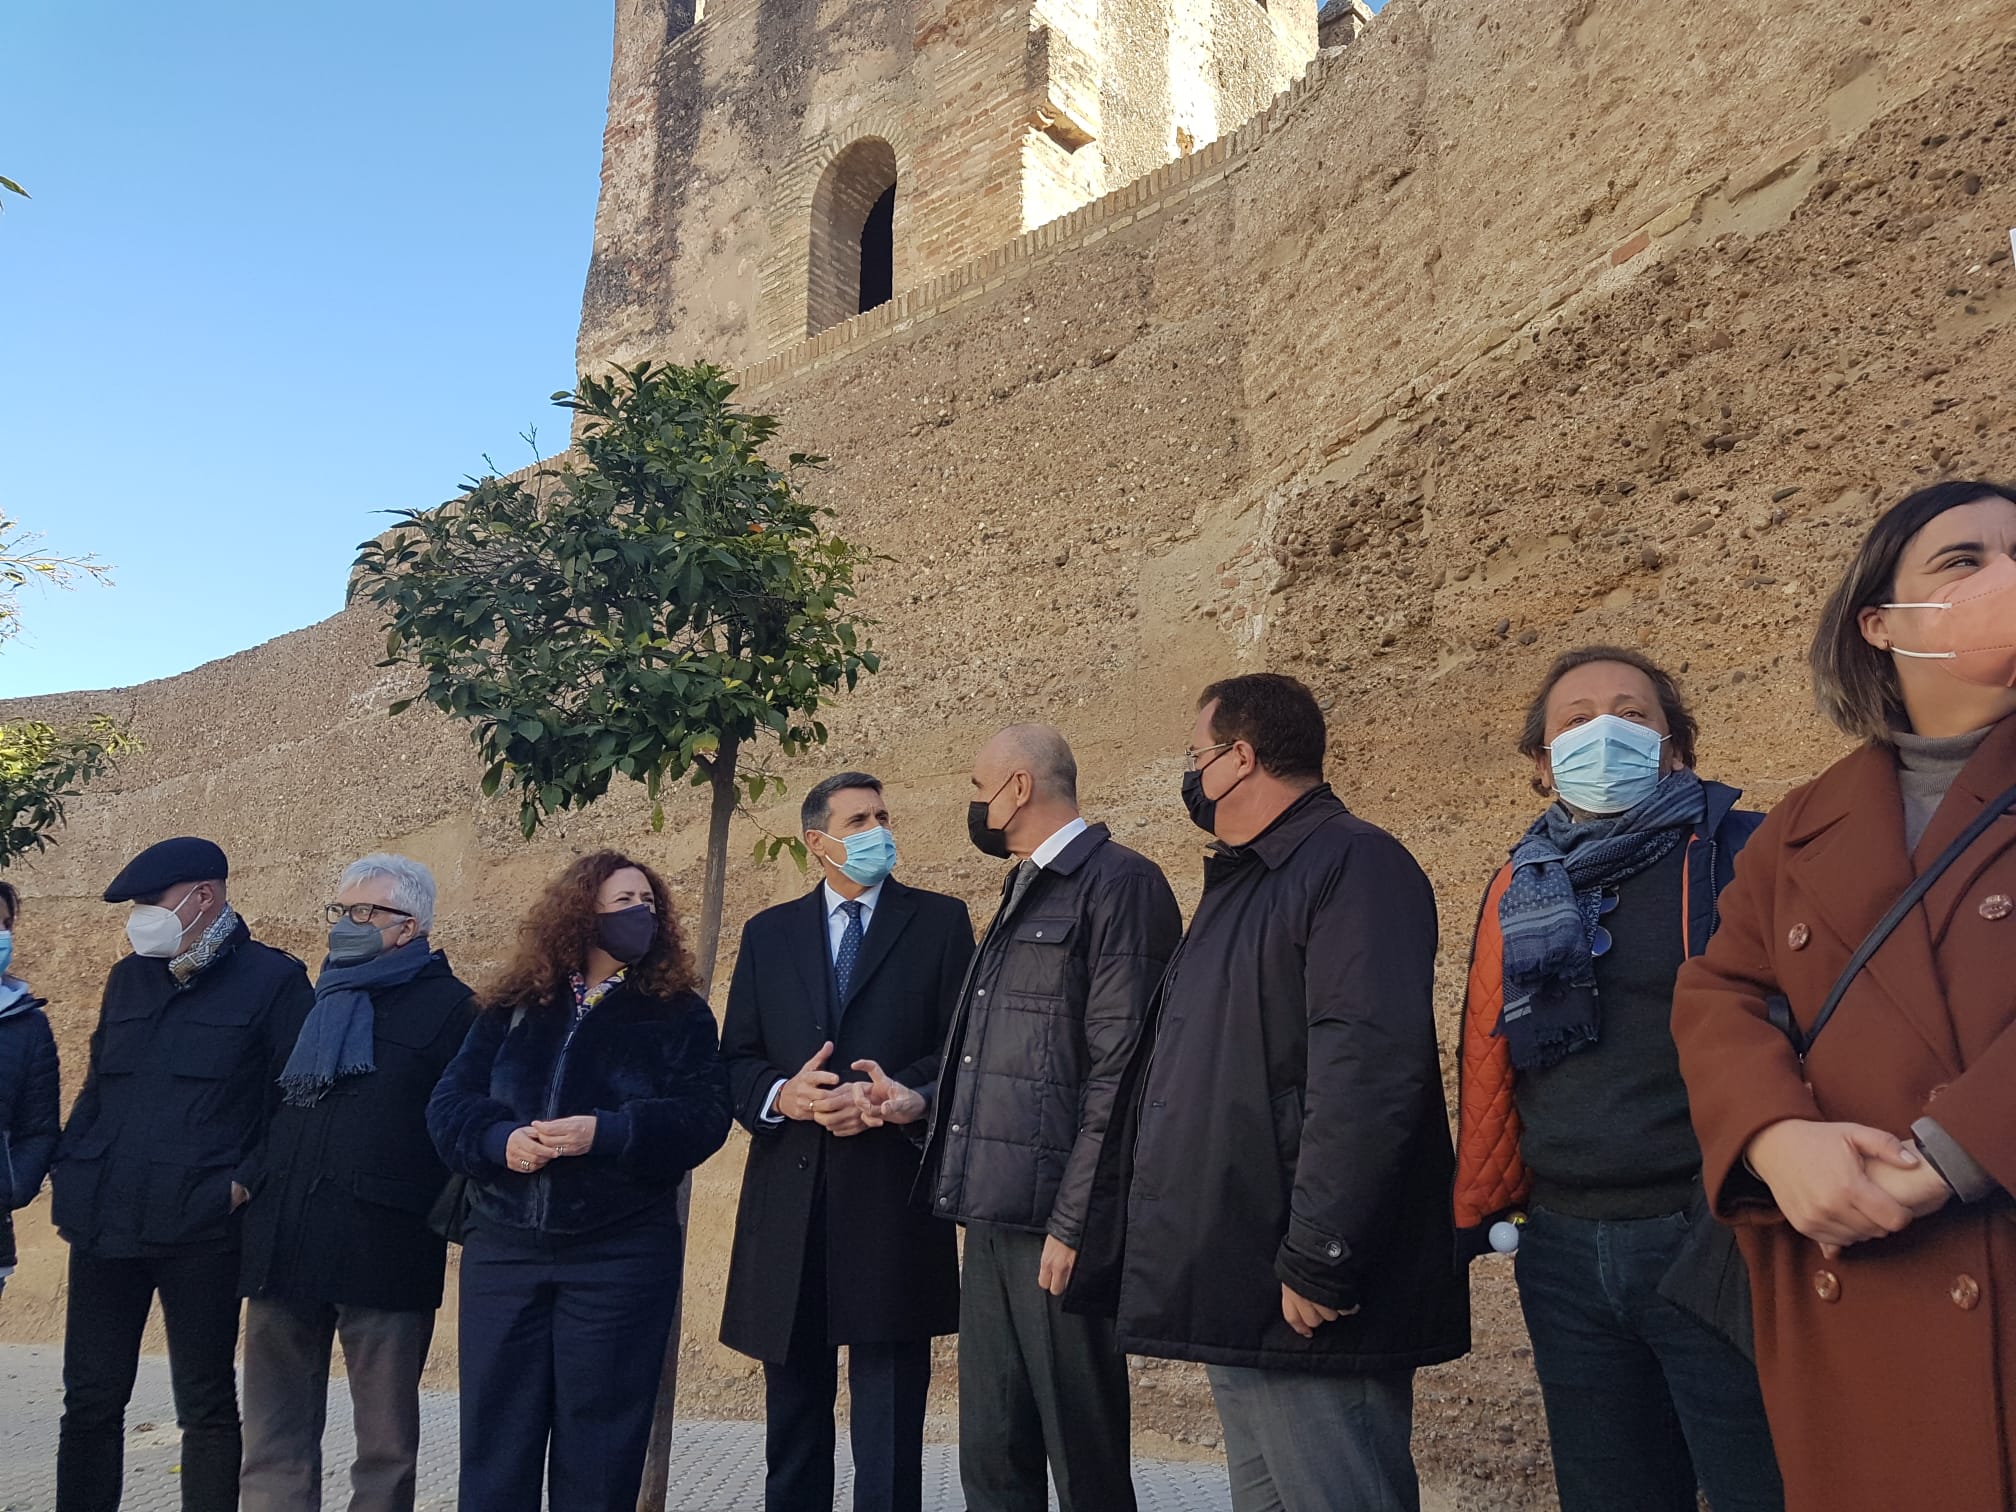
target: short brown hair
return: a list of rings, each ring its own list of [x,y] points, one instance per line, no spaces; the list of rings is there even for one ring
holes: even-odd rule
[[[1673,676],[1655,662],[1635,651],[1613,646],[1598,645],[1572,649],[1555,659],[1528,706],[1518,748],[1522,755],[1535,759],[1546,747],[1546,707],[1553,690],[1564,676],[1580,667],[1604,663],[1622,664],[1640,672],[1652,683],[1668,728],[1668,736],[1684,767],[1694,768],[1698,725]],[[1535,791],[1546,791],[1535,778]]]
[[[540,1010],[559,1006],[568,995],[570,974],[581,969],[597,939],[598,896],[603,883],[617,871],[632,867],[644,875],[651,889],[659,925],[647,953],[627,970],[626,982],[662,999],[698,989],[695,970],[665,883],[650,866],[610,849],[578,858],[545,889],[520,927],[517,950],[502,979],[485,1001],[486,1008]]]
[[[1310,690],[1295,678],[1273,673],[1254,673],[1218,681],[1205,688],[1197,702],[1200,710],[1216,702],[1210,725],[1214,737],[1222,741],[1244,740],[1254,751],[1259,766],[1278,778],[1322,778],[1327,736],[1323,712]]]
[[[4,905],[6,916],[6,927],[11,929],[18,916],[19,910],[19,895],[13,885],[0,880],[0,905]]]
[[[1875,521],[1825,606],[1809,652],[1814,694],[1820,710],[1838,727],[1851,736],[1887,744],[1908,721],[1892,656],[1869,643],[1861,633],[1860,612],[1883,603],[1893,592],[1897,569],[1908,543],[1935,518],[1952,509],[1994,497],[2016,504],[2016,488],[1980,480],[1959,480],[1935,484],[1907,495]]]

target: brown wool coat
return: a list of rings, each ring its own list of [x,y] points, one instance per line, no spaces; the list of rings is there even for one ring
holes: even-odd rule
[[[1742,853],[1714,941],[1680,973],[1672,1018],[1704,1158],[1704,1179],[1719,1211],[1736,1224],[1753,1283],[1759,1367],[1791,1512],[2005,1512],[2016,1508],[2016,1209],[2016,1012],[2016,817],[2002,818],[1952,868],[1860,974],[1804,1067],[1766,1015],[1769,995],[1784,993],[1801,1025],[1810,1025],[1840,971],[1878,918],[1995,794],[2016,783],[2016,717],[1993,732],[1957,779],[1914,855],[1906,854],[1896,762],[1887,747],[1864,747],[1782,802]],[[1852,1247],[1833,1262],[1784,1222],[1740,1159],[1750,1138],[1785,1117],[1859,1122],[1903,1135],[1924,1115],[1934,1117],[2005,1189],[1984,1203],[1950,1206],[1893,1237]]]

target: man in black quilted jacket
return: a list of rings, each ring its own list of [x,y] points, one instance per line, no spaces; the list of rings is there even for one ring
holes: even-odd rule
[[[1127,1368],[1110,1319],[1064,1313],[1060,1305],[1084,1235],[1086,1203],[1121,1075],[1136,1045],[1146,1009],[1182,929],[1175,895],[1158,867],[1079,816],[1076,761],[1061,734],[1045,725],[1004,729],[981,749],[974,763],[968,833],[983,853],[1016,862],[1003,883],[1002,901],[964,981],[948,1038],[920,1184],[933,1212],[967,1226],[960,1318],[960,1465],[969,1512],[1040,1512],[1047,1506],[1046,1459],[1062,1512],[1130,1512],[1136,1504],[1129,1471],[1130,1423]]]

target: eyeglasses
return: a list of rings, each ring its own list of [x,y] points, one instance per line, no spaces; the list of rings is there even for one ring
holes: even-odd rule
[[[1199,749],[1186,747],[1184,753],[1187,767],[1191,770],[1198,770],[1198,758],[1214,752],[1221,753],[1239,743],[1235,740],[1219,743]]]
[[[325,905],[325,920],[332,925],[346,918],[357,925],[369,925],[375,922],[374,915],[384,913],[404,920],[414,917],[411,913],[401,910],[380,905],[361,903],[344,905],[333,902]]]

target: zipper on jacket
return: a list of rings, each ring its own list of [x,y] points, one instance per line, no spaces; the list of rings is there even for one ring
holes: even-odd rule
[[[549,1081],[543,1119],[552,1120],[557,1114],[562,1075],[571,1046],[588,1012],[576,1012],[573,1016],[559,1049]],[[553,1163],[549,1161],[534,1176],[533,1229],[543,1233],[550,1208],[550,1177],[547,1169]]]

